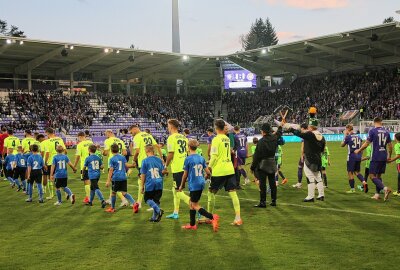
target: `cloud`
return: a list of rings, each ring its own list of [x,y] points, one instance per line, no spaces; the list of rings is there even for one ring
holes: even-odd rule
[[[346,7],[350,4],[348,0],[266,0],[268,4],[273,5],[281,5],[289,7],[301,9],[314,10],[333,9]]]
[[[279,40],[279,44],[281,44],[294,41],[306,39],[312,37],[309,35],[300,35],[293,32],[278,31],[277,34],[277,36]]]

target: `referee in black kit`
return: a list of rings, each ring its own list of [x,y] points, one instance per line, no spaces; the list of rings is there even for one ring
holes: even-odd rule
[[[277,193],[277,189],[275,181],[275,175],[277,168],[275,158],[275,153],[277,148],[281,141],[282,133],[282,126],[280,125],[275,133],[273,131],[270,124],[263,124],[261,128],[262,137],[259,141],[253,157],[253,161],[251,167],[251,171],[258,176],[260,191],[260,202],[254,207],[262,208],[266,208],[266,179],[268,178],[269,185],[271,190],[271,198],[272,200],[270,204],[272,206],[276,206]]]

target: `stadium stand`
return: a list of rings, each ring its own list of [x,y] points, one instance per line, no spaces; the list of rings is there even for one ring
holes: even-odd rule
[[[228,93],[224,96],[223,101],[227,104],[228,112],[228,122],[245,126],[250,126],[259,116],[271,114],[280,105],[287,105],[295,110],[290,117],[292,122],[301,123],[307,116],[307,108],[313,105],[317,107],[319,112],[318,115],[321,121],[322,126],[338,126],[340,123],[339,118],[342,113],[348,110],[355,110],[364,109],[364,119],[371,119],[376,116],[380,116],[384,119],[396,119],[400,118],[400,75],[396,69],[385,69],[374,71],[365,71],[354,73],[349,73],[337,75],[299,78],[292,83],[290,88],[272,92],[268,90],[264,91],[237,93],[232,94]]]

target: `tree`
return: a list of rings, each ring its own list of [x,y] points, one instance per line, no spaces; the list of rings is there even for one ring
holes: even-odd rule
[[[12,24],[9,30],[7,21],[3,20],[0,20],[0,35],[8,36],[13,37],[25,37],[27,36],[23,33],[25,32],[20,30],[19,29],[17,26],[13,25]]]
[[[242,49],[246,50],[257,49],[257,48],[275,45],[279,42],[274,28],[268,17],[264,22],[262,18],[258,18],[251,26],[249,33],[241,36]]]
[[[394,22],[394,17],[390,16],[392,17],[388,17],[384,19],[383,24],[388,23]]]

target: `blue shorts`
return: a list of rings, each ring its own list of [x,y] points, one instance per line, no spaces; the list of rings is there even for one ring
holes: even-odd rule
[[[357,161],[352,160],[348,161],[347,162],[347,171],[350,172],[360,172],[361,165],[361,161]]]
[[[376,174],[374,175],[380,174],[384,174],[386,169],[386,161],[371,161],[370,164],[369,173],[372,174]]]

